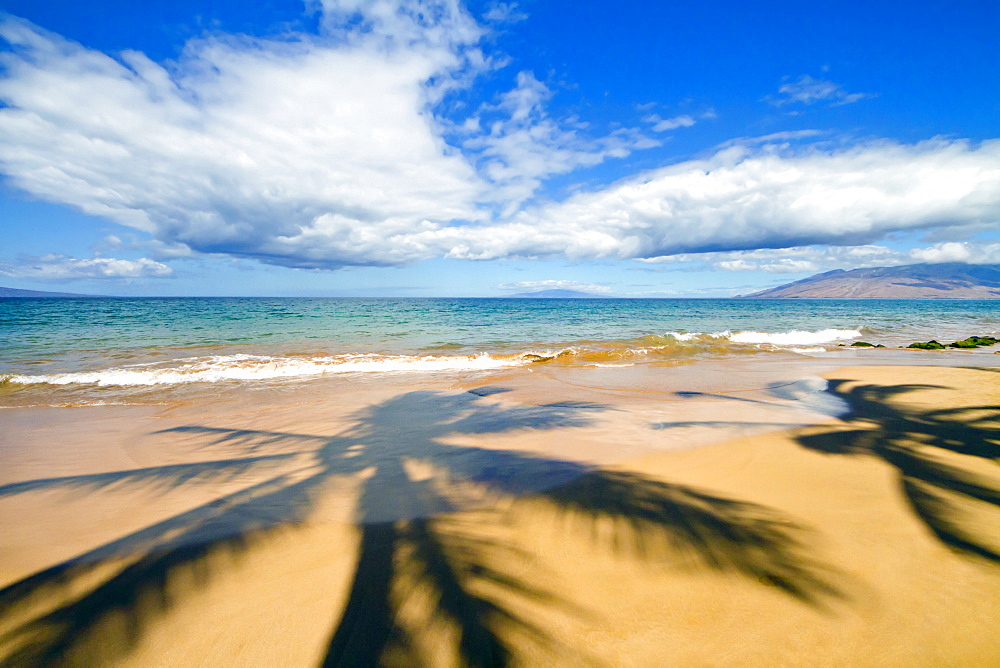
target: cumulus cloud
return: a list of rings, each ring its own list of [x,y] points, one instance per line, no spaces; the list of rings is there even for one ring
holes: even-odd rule
[[[19,278],[49,279],[112,278],[164,277],[173,274],[171,267],[147,258],[142,258],[136,261],[109,258],[78,259],[62,255],[51,254],[40,257],[22,258],[19,262],[0,264],[0,275]]]
[[[907,251],[907,256],[915,262],[930,263],[961,262],[976,264],[983,264],[1000,263],[1000,243],[948,242],[935,244],[926,248],[918,248]]]
[[[7,75],[0,81],[0,96],[8,107],[0,111],[0,163],[15,185],[41,198],[74,205],[86,212],[147,232],[157,239],[197,250],[260,257],[299,266],[303,249],[288,247],[300,235],[314,242],[304,264],[393,264],[423,256],[404,248],[369,243],[371,236],[384,238],[458,218],[479,218],[475,202],[483,190],[470,165],[443,144],[426,109],[429,103],[426,80],[463,66],[446,36],[402,31],[405,17],[381,18],[406,38],[388,48],[383,34],[370,32],[350,44],[209,38],[192,42],[172,72],[137,52],[125,52],[118,61],[11,18],[3,23],[0,33],[14,48],[1,59]],[[350,221],[346,233],[338,221]]]
[[[510,224],[477,230],[482,239],[469,247],[481,249],[479,257],[566,255],[570,257],[648,258],[665,255],[812,245],[856,245],[873,242],[893,232],[947,226],[994,224],[1000,219],[1000,141],[994,140],[975,146],[963,141],[934,140],[914,145],[879,142],[831,152],[817,150],[794,152],[785,149],[732,147],[704,160],[688,161],[648,172],[596,192],[575,195],[562,202],[523,212]]]
[[[41,199],[69,205],[143,232],[151,239],[143,255],[220,254],[303,268],[401,265],[428,258],[634,258],[803,246],[871,244],[897,231],[996,226],[1000,215],[1000,141],[936,140],[910,145],[879,141],[840,149],[791,143],[815,136],[814,129],[736,141],[703,158],[673,164],[555,202],[539,202],[538,193],[550,178],[660,144],[636,128],[620,127],[602,135],[575,118],[560,118],[549,111],[554,91],[530,71],[518,72],[511,88],[488,103],[470,107],[466,119],[442,113],[450,93],[496,65],[479,47],[485,30],[454,0],[326,0],[312,3],[321,13],[321,33],[268,39],[215,35],[192,40],[175,63],[155,63],[139,52],[104,55],[12,17],[0,23],[0,34],[11,46],[0,58],[0,168],[11,184]],[[801,101],[843,101],[850,97],[801,79],[784,93]],[[653,129],[690,126],[694,117],[647,118]],[[775,258],[770,271],[790,271],[797,266]]]
[[[545,178],[659,144],[634,129],[620,128],[601,138],[582,134],[582,124],[552,119],[545,109],[552,92],[530,72],[519,72],[515,87],[462,123],[462,145],[449,145],[444,137],[457,131],[434,112],[446,93],[493,66],[476,45],[484,31],[455,0],[325,0],[314,4],[322,14],[320,35],[293,34],[270,40],[236,36],[211,36],[191,41],[177,63],[159,64],[132,50],[113,59],[10,16],[0,24],[0,36],[12,46],[0,59],[4,72],[0,85],[0,167],[14,185],[42,199],[70,205],[142,231],[167,246],[257,259],[287,266],[330,268],[348,265],[399,265],[436,255],[456,236],[454,226],[486,221],[498,210],[509,214],[537,190]]]
[[[572,280],[541,280],[537,281],[522,281],[497,285],[499,289],[512,291],[561,289],[603,294],[610,292],[610,287],[605,285],[584,283]]]
[[[776,106],[783,106],[795,104],[810,105],[825,101],[830,106],[840,106],[857,102],[863,99],[874,97],[871,93],[849,93],[839,85],[827,80],[817,79],[807,75],[802,75],[796,80],[783,83],[778,90],[779,95],[768,98],[770,102]]]

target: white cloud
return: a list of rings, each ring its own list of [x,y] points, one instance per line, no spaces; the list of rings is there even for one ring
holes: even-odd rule
[[[684,254],[643,260],[648,263],[706,263],[716,269],[738,272],[797,273],[811,273],[834,268],[852,268],[901,264],[906,263],[905,254],[882,246],[862,245],[862,246],[832,247],[807,246],[778,249],[759,249],[743,251]]]
[[[718,149],[729,148],[734,146],[751,147],[763,145],[775,145],[787,147],[792,142],[800,140],[808,139],[826,134],[822,131],[814,129],[804,129],[806,130],[788,131],[782,131],[768,134],[762,136],[740,137],[729,140],[718,146]]]
[[[974,146],[966,142],[938,140],[909,145],[880,142],[834,152],[816,150],[794,153],[781,149],[732,147],[704,160],[690,161],[648,172],[596,192],[574,195],[567,200],[523,212],[512,223],[467,231],[469,253],[453,250],[455,257],[492,257],[562,255],[576,257],[646,258],[673,254],[800,246],[815,244],[856,245],[875,241],[892,232],[950,226],[997,224],[1000,219],[1000,141],[994,140]]]
[[[121,235],[113,234],[105,236],[93,249],[100,254],[113,253],[124,249],[146,253],[153,259],[159,260],[185,258],[190,258],[195,255],[190,248],[182,244],[169,244],[156,240],[139,239],[136,234],[127,233]]]
[[[783,258],[775,262],[762,264],[761,269],[766,272],[771,273],[791,273],[814,272],[818,269],[816,264],[808,260],[799,260],[788,258]]]
[[[785,106],[791,104],[811,105],[820,102],[827,102],[831,106],[838,106],[850,104],[876,95],[868,93],[848,93],[839,85],[827,80],[815,79],[807,75],[802,75],[797,80],[783,83],[778,90],[780,96],[768,98],[775,106]]]
[[[534,290],[545,290],[560,289],[603,294],[611,292],[609,286],[597,284],[589,284],[571,280],[541,280],[537,281],[524,281],[501,284],[496,287],[502,290],[511,290],[515,291]]]
[[[444,134],[459,131],[434,114],[445,93],[493,65],[475,46],[484,32],[455,0],[341,0],[318,3],[325,32],[317,36],[295,34],[271,40],[219,35],[189,42],[180,61],[163,66],[136,52],[125,52],[117,59],[80,46],[12,17],[0,23],[0,34],[13,48],[0,56],[5,71],[0,84],[0,167],[14,185],[44,200],[67,204],[145,232],[167,247],[253,258],[287,266],[332,268],[348,265],[400,265],[449,251],[441,246],[463,237],[457,225],[486,220],[497,211],[512,212],[549,177],[659,144],[634,129],[620,128],[603,137],[586,137],[578,120],[555,121],[545,111],[552,92],[529,72],[520,72],[515,88],[462,124],[466,152],[445,142]]]
[[[722,270],[735,272],[748,271],[755,271],[759,270],[759,264],[743,259],[735,259],[733,260],[723,260],[715,263],[715,267]]]
[[[777,133],[762,138],[734,140],[710,157],[665,166],[561,201],[528,205],[547,179],[659,144],[636,128],[619,128],[601,137],[576,118],[555,118],[548,108],[554,91],[528,71],[517,73],[514,87],[463,118],[442,118],[445,94],[495,65],[478,48],[484,31],[455,0],[343,0],[319,3],[324,33],[266,40],[220,35],[190,42],[178,62],[158,65],[135,51],[111,58],[10,17],[0,24],[0,34],[12,47],[0,56],[0,167],[12,184],[37,197],[72,206],[144,232],[152,239],[142,252],[157,257],[220,254],[297,267],[400,265],[427,258],[632,258],[824,244],[850,246],[873,243],[897,231],[995,227],[1000,221],[1000,143],[935,140],[912,145],[878,142],[833,150],[822,144],[793,148],[791,142],[816,136],[817,130]],[[784,261],[720,256],[717,262],[752,261],[769,271],[790,271],[798,266]],[[810,100],[845,101],[824,87],[788,93]],[[692,116],[647,121],[681,127],[695,123]]]
[[[722,260],[713,264],[714,268],[727,271],[738,272],[761,271],[778,274],[812,272],[817,271],[817,266],[813,261],[788,258],[781,258],[773,262],[755,262],[743,258],[731,260]]]
[[[686,253],[639,260],[648,264],[679,264],[708,265],[715,269],[736,272],[811,273],[833,269],[848,269],[921,263],[964,262],[975,264],[1000,263],[1000,242],[944,242],[925,247],[902,250],[894,250],[884,246],[874,245],[821,247],[811,246],[726,252]]]
[[[518,3],[509,3],[499,2],[490,6],[487,11],[483,14],[483,18],[488,21],[500,23],[514,23],[527,19],[528,15],[518,9]]]
[[[634,128],[620,128],[603,137],[593,138],[577,132],[587,127],[574,118],[557,121],[548,115],[546,105],[554,93],[529,71],[518,72],[516,87],[502,95],[497,105],[483,105],[473,127],[485,126],[489,129],[465,140],[463,146],[477,162],[482,173],[493,186],[491,198],[504,204],[502,214],[509,215],[537,191],[546,177],[570,172],[578,168],[596,165],[610,158],[622,158],[637,150],[658,146],[661,142],[647,137]]]
[[[321,13],[321,23],[325,31],[358,44],[376,38],[382,47],[390,50],[428,47],[434,49],[443,48],[449,51],[460,46],[474,44],[482,36],[482,29],[462,6],[460,0],[306,0],[307,5]]]
[[[942,243],[928,248],[914,249],[909,252],[909,256],[915,260],[921,262],[933,263],[950,262],[968,262],[972,256],[972,250],[967,243],[951,242],[947,243]]]
[[[641,119],[645,122],[653,124],[653,132],[663,132],[683,127],[690,127],[696,124],[696,120],[689,115],[680,115],[675,117],[664,119],[654,113]]]
[[[242,38],[198,40],[189,44],[181,61],[170,71],[135,52],[124,53],[120,62],[11,18],[3,23],[0,33],[15,49],[1,57],[7,74],[0,82],[0,97],[8,106],[0,111],[0,163],[15,185],[41,198],[70,205],[146,232],[167,244],[183,244],[201,252],[223,252],[296,265],[313,262],[329,264],[392,264],[420,257],[400,248],[382,250],[332,233],[326,219],[347,220],[364,238],[384,237],[450,220],[479,218],[476,202],[484,187],[468,163],[444,145],[428,110],[430,91],[425,82],[465,66],[455,52],[453,39],[473,37],[468,28],[447,34],[404,29],[407,17],[377,14],[373,22],[404,36],[388,46],[384,33],[368,32],[347,44],[331,40],[265,41]],[[309,248],[289,247],[287,240],[302,236],[316,242]]]
[[[19,278],[50,279],[163,277],[173,274],[171,267],[144,257],[134,261],[109,258],[77,259],[63,255],[53,254],[35,258],[24,258],[17,263],[8,263],[0,264],[0,275]]]
[[[907,252],[907,258],[914,262],[929,263],[962,262],[976,264],[983,264],[1000,263],[1000,243],[948,242],[943,242],[924,248],[913,249]]]

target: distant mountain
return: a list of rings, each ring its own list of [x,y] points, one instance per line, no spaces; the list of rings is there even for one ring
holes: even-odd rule
[[[99,297],[98,295],[94,295],[69,293],[41,291],[14,289],[10,288],[0,287],[0,298],[76,298]]]
[[[913,299],[941,298],[950,299],[1000,299],[1000,265],[973,265],[961,263],[943,263],[939,264],[919,264],[891,267],[879,267],[850,270],[834,270],[774,288],[743,296],[745,298],[834,298]]]
[[[607,295],[596,294],[564,289],[551,289],[534,292],[512,294],[507,296],[511,298],[542,298],[565,299],[603,298]]]

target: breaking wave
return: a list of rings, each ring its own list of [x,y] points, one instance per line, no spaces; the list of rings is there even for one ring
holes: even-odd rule
[[[831,343],[859,338],[863,335],[860,330],[827,329],[815,332],[805,331],[793,331],[778,333],[771,333],[751,331],[738,332],[729,336],[730,340],[737,343],[746,343],[769,344],[783,346],[798,346]]]
[[[745,331],[735,332],[727,331],[712,333],[693,333],[669,332],[665,335],[679,342],[686,342],[702,340],[725,340],[733,343],[746,344],[768,344],[776,346],[812,346],[854,339],[861,337],[862,333],[860,329],[826,329],[818,331],[805,331],[795,330],[777,333],[754,331]]]
[[[483,353],[462,355],[376,354],[304,355],[269,356],[265,355],[238,354],[189,357],[163,362],[127,365],[99,370],[43,374],[24,374],[0,375],[0,383],[38,385],[148,386],[303,378],[333,374],[465,371],[481,371],[532,364],[563,364],[602,367],[622,367],[645,361],[667,363],[703,355],[719,355],[775,349],[806,353],[824,349],[815,347],[861,337],[861,330],[826,329],[821,331],[793,331],[774,333],[752,331],[705,333],[668,332],[663,335],[649,335],[630,340],[577,342],[570,347],[553,350],[531,350],[498,354]]]
[[[11,375],[1,379],[18,384],[36,384],[43,383],[55,385],[90,384],[101,386],[144,386],[207,382],[260,380],[301,377],[343,373],[400,372],[425,372],[459,370],[485,370],[523,364],[525,360],[497,358],[486,354],[459,356],[430,356],[358,354],[301,358],[238,354],[176,360],[169,366],[141,364],[90,372],[32,375]]]

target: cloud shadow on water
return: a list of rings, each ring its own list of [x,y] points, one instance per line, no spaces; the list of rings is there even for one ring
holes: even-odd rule
[[[332,436],[189,425],[160,432],[210,448],[224,448],[244,455],[214,461],[27,481],[0,487],[0,496],[47,489],[184,488],[198,481],[226,481],[247,470],[258,474],[254,484],[126,535],[0,589],[0,619],[7,619],[0,637],[0,666],[110,661],[133,651],[147,630],[183,597],[171,583],[182,575],[207,584],[224,564],[217,555],[241,556],[258,547],[266,536],[306,523],[337,481],[352,481],[359,486],[354,521],[360,538],[347,601],[322,653],[323,665],[418,665],[425,662],[418,638],[426,628],[448,626],[455,660],[466,666],[509,666],[519,646],[527,642],[569,653],[580,650],[563,646],[529,615],[531,606],[540,604],[580,616],[588,616],[559,595],[512,572],[510,562],[531,557],[499,537],[486,538],[470,518],[477,513],[500,515],[490,521],[505,522],[497,500],[541,501],[591,530],[595,544],[652,564],[698,568],[744,576],[821,610],[840,595],[831,570],[809,556],[803,527],[767,507],[644,476],[516,451],[448,444],[457,437],[543,430],[571,442],[574,428],[590,425],[606,406],[563,401],[537,406],[500,403],[488,398],[505,390],[492,387],[461,394],[427,391],[405,392],[357,413],[350,428]],[[406,599],[418,593],[428,601],[416,618]]]

